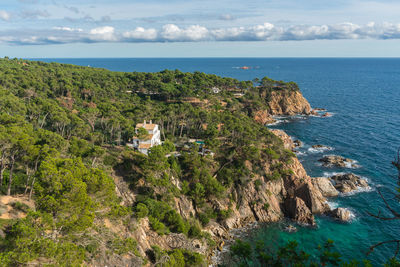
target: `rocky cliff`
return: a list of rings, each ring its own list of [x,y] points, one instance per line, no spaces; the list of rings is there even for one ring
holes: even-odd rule
[[[284,90],[277,90],[272,92],[265,98],[267,103],[267,109],[261,109],[253,113],[253,117],[255,121],[263,125],[268,124],[275,122],[274,118],[271,116],[279,115],[283,115],[290,116],[300,114],[304,115],[308,115],[312,114],[312,110],[310,105],[306,99],[303,96],[300,91]]]
[[[300,91],[284,90],[275,90],[277,91],[272,91],[269,97],[268,103],[269,107],[269,115],[288,115],[305,114],[307,115],[311,113],[311,107],[307,100],[303,96]]]

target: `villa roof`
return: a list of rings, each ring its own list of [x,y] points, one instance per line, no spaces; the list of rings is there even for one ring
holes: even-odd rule
[[[147,124],[140,123],[136,125],[136,129],[140,128],[144,128],[149,131],[149,130],[153,130],[157,125],[158,124],[153,124],[145,123]]]
[[[147,149],[151,148],[151,144],[139,144],[138,149]]]
[[[148,135],[141,139],[140,139],[136,136],[133,137],[133,140],[151,140],[152,139],[154,135],[152,134],[148,134]]]

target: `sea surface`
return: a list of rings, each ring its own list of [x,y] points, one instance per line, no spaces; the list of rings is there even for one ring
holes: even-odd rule
[[[45,59],[44,61],[65,63],[104,68],[115,71],[127,71],[154,72],[166,69],[179,69],[186,72],[199,71],[246,80],[268,76],[276,80],[293,81],[299,84],[302,92],[313,107],[325,108],[334,115],[328,118],[306,117],[293,118],[271,127],[285,130],[290,135],[305,142],[298,156],[308,173],[312,177],[329,176],[336,172],[353,172],[366,178],[371,185],[371,189],[366,191],[330,199],[330,205],[349,208],[354,215],[353,222],[346,224],[342,224],[325,217],[317,217],[318,228],[299,227],[296,233],[284,233],[282,224],[267,225],[253,232],[249,238],[254,241],[263,240],[273,247],[283,244],[289,240],[297,240],[303,249],[312,252],[315,257],[318,252],[313,248],[329,239],[334,240],[337,250],[343,255],[343,259],[364,259],[369,247],[377,242],[400,238],[400,221],[382,221],[370,216],[367,212],[377,213],[380,209],[386,216],[383,202],[378,194],[377,189],[381,190],[391,204],[400,209],[400,205],[394,200],[391,193],[396,185],[396,170],[390,165],[400,146],[400,59],[320,58],[199,58],[125,59]],[[362,168],[354,169],[335,169],[322,167],[317,160],[327,154],[341,155],[358,161]],[[368,258],[375,265],[380,264],[395,253],[395,245],[388,245],[376,249]],[[309,147],[316,144],[322,144],[331,147],[331,151],[314,151]],[[239,69],[242,66],[250,66],[248,70]]]

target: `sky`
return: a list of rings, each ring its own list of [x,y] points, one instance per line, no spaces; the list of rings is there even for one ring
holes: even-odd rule
[[[110,1],[100,0],[0,0],[0,56],[29,58],[80,57],[400,57],[400,1],[392,0],[216,0],[114,0]]]

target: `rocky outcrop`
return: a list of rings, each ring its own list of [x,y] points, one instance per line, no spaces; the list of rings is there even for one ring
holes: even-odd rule
[[[312,178],[312,182],[314,186],[314,187],[318,188],[321,193],[324,197],[334,197],[338,196],[339,193],[333,185],[331,181],[327,178],[323,177],[314,177],[316,178]]]
[[[348,222],[351,220],[352,216],[352,214],[348,209],[342,208],[339,207],[329,212],[328,215],[337,220],[344,222]]]
[[[315,225],[315,220],[313,215],[312,214],[311,210],[310,210],[302,199],[298,197],[294,197],[296,198],[290,198],[286,199],[285,203],[285,207],[286,215],[290,218],[301,224],[311,225]]]
[[[254,119],[256,122],[261,124],[264,125],[276,122],[266,110],[260,110],[254,113]]]
[[[351,192],[360,188],[368,188],[369,186],[366,180],[352,173],[347,173],[345,174],[340,174],[332,176],[331,178],[334,183],[334,187],[339,191],[343,193],[347,193]]]
[[[335,155],[327,155],[329,156],[324,156],[324,157],[318,160],[318,161],[322,162],[322,165],[326,167],[332,167],[351,168],[357,168],[359,167],[354,160]]]
[[[286,149],[293,150],[295,147],[295,145],[293,141],[289,135],[284,132],[283,130],[275,129],[269,130],[283,141],[284,147]]]
[[[277,90],[271,92],[268,103],[269,107],[269,113],[272,115],[290,115],[303,114],[307,115],[311,114],[311,107],[307,100],[303,96],[299,91],[283,90]]]
[[[151,230],[149,222],[147,218],[142,218],[139,222],[135,221],[131,222],[132,224],[136,226],[134,231],[132,231],[133,237],[138,243],[138,250],[141,255],[146,255],[146,251],[151,250],[151,246],[156,245],[160,247],[165,250],[169,250],[179,248],[197,252],[205,255],[208,248],[203,240],[193,239],[187,238],[184,234],[172,233],[165,235],[159,235],[155,232]]]

